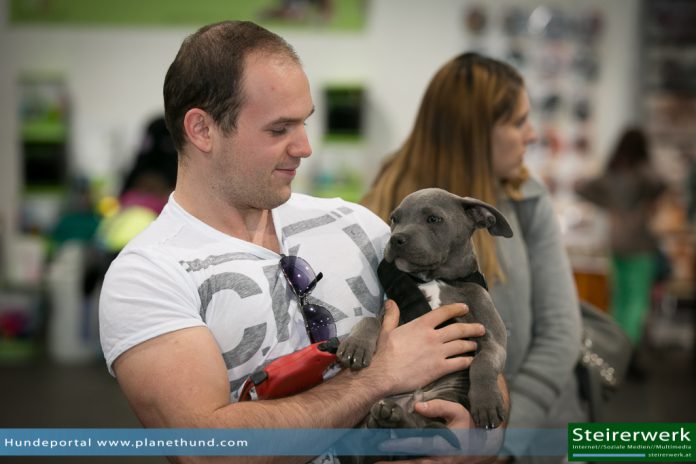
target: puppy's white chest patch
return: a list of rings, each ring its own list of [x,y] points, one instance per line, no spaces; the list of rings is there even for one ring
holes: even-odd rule
[[[441,306],[440,291],[441,293],[441,281],[436,280],[425,283],[417,285],[421,291],[424,294],[432,310]]]

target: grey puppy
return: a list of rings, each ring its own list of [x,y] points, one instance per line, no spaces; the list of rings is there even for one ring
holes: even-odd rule
[[[497,428],[506,418],[502,394],[496,381],[504,366],[506,355],[507,331],[485,287],[485,282],[480,273],[471,238],[475,229],[484,228],[494,236],[512,237],[512,231],[506,219],[496,208],[477,199],[457,196],[441,189],[429,188],[412,193],[404,199],[391,215],[391,236],[385,251],[385,261],[419,281],[418,286],[432,308],[451,303],[467,303],[470,311],[457,321],[482,323],[486,330],[485,335],[477,339],[477,351],[468,372],[455,372],[431,383],[416,392],[389,397],[375,404],[362,425],[371,428],[445,428],[443,423],[417,414],[413,409],[414,401],[427,401],[437,398],[461,403],[470,411],[475,424],[482,428]],[[338,357],[342,364],[353,369],[360,369],[370,364],[380,331],[380,321],[376,318],[364,318],[339,346]]]

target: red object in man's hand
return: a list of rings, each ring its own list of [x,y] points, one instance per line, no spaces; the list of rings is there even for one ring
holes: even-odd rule
[[[319,384],[336,373],[338,369],[336,354],[339,342],[335,337],[325,341],[316,343],[295,352],[276,359],[262,369],[255,372],[246,380],[241,389],[239,401],[271,399],[289,396],[299,393]]]

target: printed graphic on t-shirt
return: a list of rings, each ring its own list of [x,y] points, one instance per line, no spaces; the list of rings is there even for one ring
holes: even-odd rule
[[[209,254],[180,261],[181,266],[198,281],[198,292],[201,304],[200,315],[218,340],[228,372],[233,401],[237,399],[237,390],[250,374],[278,357],[295,351],[308,343],[297,298],[286,283],[277,259],[271,260],[248,251],[237,251],[217,254]],[[348,207],[342,206],[327,213],[289,223],[281,228],[281,239],[288,254],[302,257],[318,272],[322,272],[324,277],[307,299],[307,303],[320,305],[328,309],[336,323],[339,336],[346,335],[359,318],[378,315],[382,305],[382,294],[374,273],[380,257],[368,234],[361,225],[352,219],[354,211]],[[271,307],[271,313],[263,309]],[[199,250],[208,253],[208,248]]]

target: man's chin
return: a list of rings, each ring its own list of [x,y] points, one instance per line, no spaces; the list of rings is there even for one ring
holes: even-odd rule
[[[274,195],[270,198],[272,205],[267,209],[272,209],[282,205],[286,203],[290,198],[292,194],[292,190],[288,184],[287,188],[280,190]]]
[[[260,193],[249,201],[252,208],[264,210],[271,210],[285,204],[290,198],[292,193],[290,189],[289,188],[281,190],[258,192]]]
[[[288,186],[280,191],[278,196],[280,201],[280,205],[285,203],[290,199],[292,194],[292,190],[291,185],[288,185]]]

